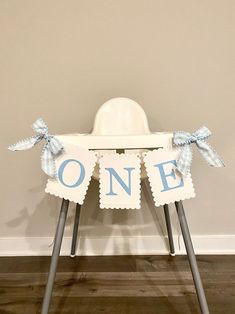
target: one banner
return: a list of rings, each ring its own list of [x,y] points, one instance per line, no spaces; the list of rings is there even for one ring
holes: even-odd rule
[[[56,158],[55,164],[56,168],[56,175],[57,179],[48,179],[47,185],[45,191],[48,193],[67,199],[76,203],[83,204],[84,200],[92,174],[97,158],[96,154],[92,151],[70,144],[64,144],[64,150],[63,154]]]
[[[176,168],[177,166],[177,160],[179,153],[179,149],[159,149],[157,150],[147,152],[144,158],[144,161],[155,204],[157,206],[168,204],[173,202],[190,198],[195,197],[195,193],[190,173],[186,178],[183,178]]]
[[[203,156],[210,165],[216,167],[221,167],[225,164],[212,147],[206,142],[211,133],[205,126],[191,134],[184,131],[178,131],[173,133],[172,143],[169,148],[160,149],[143,153],[144,161],[156,207],[169,203],[194,197],[195,194],[190,172],[190,168],[192,160],[192,144],[196,144]],[[48,181],[45,191],[52,194],[78,203],[83,204],[88,187],[96,162],[98,158],[95,152],[60,140],[57,136],[50,134],[47,126],[43,119],[39,118],[33,123],[32,127],[36,134],[31,137],[21,140],[14,144],[9,146],[8,149],[14,151],[18,151],[30,149],[43,140],[45,142],[41,156],[41,168],[47,175],[51,177]],[[140,172],[141,166],[140,154],[124,154],[108,153],[104,151],[99,151],[100,181],[100,208],[140,208],[140,185],[141,177]],[[98,178],[95,173],[94,177]]]
[[[141,180],[140,175],[140,157],[136,154],[107,154],[100,158],[99,162],[100,164],[100,208],[108,208],[133,209],[133,208],[140,209],[140,184]]]

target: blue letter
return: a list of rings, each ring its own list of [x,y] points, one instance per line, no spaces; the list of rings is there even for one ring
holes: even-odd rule
[[[110,175],[110,192],[105,194],[108,195],[117,195],[117,194],[113,192],[112,183],[112,176],[114,176],[119,183],[129,196],[130,194],[131,196],[131,171],[135,169],[136,168],[123,168],[128,171],[128,178],[129,186],[126,185],[117,173],[113,168],[105,168],[105,170],[109,171]]]
[[[85,169],[82,163],[79,161],[75,159],[68,159],[64,161],[63,161],[59,168],[58,173],[58,177],[61,183],[67,187],[73,188],[77,187],[83,182],[85,175]],[[78,164],[79,164],[80,168],[81,168],[80,175],[78,179],[74,184],[70,185],[66,184],[63,179],[63,174],[64,170],[68,163],[71,163],[69,162],[74,162]]]
[[[160,174],[162,181],[164,189],[160,191],[162,192],[177,188],[184,186],[184,183],[182,177],[180,183],[176,186],[173,187],[169,187],[168,183],[166,178],[169,177],[169,176],[174,178],[175,180],[176,178],[173,168],[171,172],[167,174],[165,173],[163,165],[170,163],[173,163],[176,167],[176,160],[169,160],[171,161],[163,162],[164,163],[154,165],[154,167],[158,167],[159,169]]]

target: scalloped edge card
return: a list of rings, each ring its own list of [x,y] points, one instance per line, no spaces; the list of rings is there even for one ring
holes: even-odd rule
[[[72,201],[81,205],[83,204],[90,180],[97,160],[97,156],[94,152],[84,148],[68,143],[63,143],[64,148],[64,152],[61,156],[57,157],[55,161],[56,167],[57,179],[48,179],[45,191],[46,192],[59,197]]]
[[[148,177],[154,200],[156,206],[160,206],[166,204],[195,197],[195,193],[193,184],[190,173],[184,179],[176,169],[176,161],[180,150],[174,149],[158,149],[146,153],[143,159],[144,161]]]
[[[123,209],[140,209],[140,182],[141,184],[140,167],[141,163],[139,155],[135,154],[108,154],[102,156],[99,161],[100,165],[100,208]]]

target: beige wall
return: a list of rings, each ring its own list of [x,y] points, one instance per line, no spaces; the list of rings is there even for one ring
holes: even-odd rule
[[[14,153],[7,151],[6,147],[17,140],[32,135],[30,125],[39,117],[44,117],[52,133],[90,132],[95,112],[102,103],[113,97],[129,97],[141,104],[146,111],[152,131],[194,130],[205,124],[213,133],[210,142],[225,160],[226,169],[209,168],[195,149],[192,171],[198,197],[185,202],[190,226],[193,234],[235,234],[234,187],[234,111],[235,92],[234,87],[234,41],[235,35],[234,0],[183,1],[126,0],[60,1],[0,0],[0,93],[1,115],[1,204],[0,237],[41,237],[53,235],[58,214],[60,201],[44,192],[46,177],[40,169],[41,144],[29,151]],[[82,221],[82,234],[91,236],[120,235],[152,235],[161,234],[165,227],[161,220],[162,210],[158,209],[157,213],[160,218],[160,225],[153,223],[154,211],[147,190],[143,189],[142,207],[140,211],[98,210],[97,184],[93,183],[89,190],[90,199],[83,208]],[[66,235],[71,235],[74,205],[72,205],[66,229]],[[172,208],[174,232],[179,233],[176,215]]]

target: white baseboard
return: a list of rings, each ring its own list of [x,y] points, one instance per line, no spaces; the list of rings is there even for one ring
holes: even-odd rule
[[[154,255],[169,254],[168,243],[167,237],[158,236],[128,237],[115,236],[113,237],[82,237],[79,239],[77,253],[79,255]],[[44,256],[51,255],[53,243],[53,238],[49,237],[29,237],[25,238],[0,238],[0,256]],[[235,235],[197,235],[192,237],[193,244],[196,254],[235,254]],[[185,250],[182,235],[178,236],[174,236],[174,241],[176,254],[185,254]],[[71,237],[64,237],[61,250],[61,255],[70,255]]]
[[[235,235],[194,235],[193,237],[192,235],[192,240],[194,248],[196,254],[228,254],[235,254]],[[179,250],[180,254],[186,254],[182,235],[180,235],[179,238]]]

